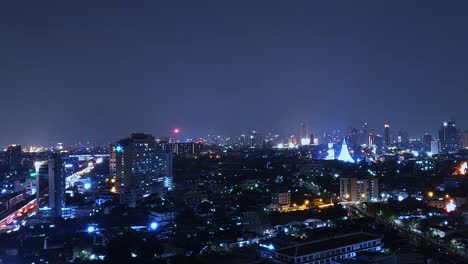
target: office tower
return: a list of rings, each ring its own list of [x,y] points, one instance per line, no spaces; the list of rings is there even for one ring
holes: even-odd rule
[[[376,148],[375,150],[377,155],[382,155],[383,153],[384,141],[383,137],[379,135],[375,135],[374,138],[374,144]]]
[[[464,149],[468,149],[468,130],[465,130],[463,133],[463,147]]]
[[[376,201],[379,199],[379,195],[378,178],[372,177],[374,178],[367,178],[361,177],[363,178],[353,177],[341,177],[340,180],[340,196],[342,200],[352,202],[359,202]]]
[[[65,203],[65,175],[63,163],[60,154],[53,153],[48,162],[48,181],[49,207],[51,210],[51,217],[54,219],[60,218],[62,215],[62,209]]]
[[[298,142],[302,143],[300,144],[303,145],[309,145],[311,141],[309,137],[307,123],[307,121],[304,121],[304,122],[300,124],[299,135]]]
[[[195,157],[200,155],[202,150],[202,145],[204,145],[200,142],[188,142],[186,143],[175,143],[171,144],[171,147],[172,151],[175,155],[190,156]]]
[[[368,138],[368,140],[367,145],[369,146],[373,146],[374,144],[374,135],[373,133],[369,133]]]
[[[432,155],[440,154],[439,153],[440,147],[440,143],[437,139],[431,141],[431,146],[430,151]]]
[[[157,150],[155,138],[152,135],[140,133],[134,133],[129,137],[121,140],[111,146],[110,161],[110,174],[121,182],[120,191],[121,204],[125,204],[131,207],[135,207],[138,200],[153,193],[156,193],[157,187],[167,182],[166,186],[170,187],[172,180],[172,153],[168,154]]]
[[[251,148],[262,148],[263,146],[263,135],[260,133],[256,131],[252,131],[252,134],[250,136],[250,141],[249,143]]]
[[[390,136],[390,125],[387,123],[385,123],[384,126],[384,143],[385,147],[387,147],[391,145]]]
[[[315,145],[315,139],[314,134],[310,134],[309,138],[310,136],[310,144]]]
[[[398,134],[398,138],[397,142],[402,146],[404,146],[408,145],[409,141],[409,136],[407,132],[405,131],[399,131]]]
[[[352,128],[351,133],[348,138],[348,145],[353,148],[357,148],[355,147],[359,146],[359,132],[356,128]]]
[[[173,170],[172,153],[155,153],[157,165],[155,168],[156,177],[158,182],[163,182],[163,183],[165,190],[170,191],[174,190],[173,175],[172,176]]]
[[[424,151],[426,152],[430,152],[431,150],[432,137],[431,135],[426,133],[423,138]]]
[[[368,143],[368,134],[369,136],[368,130],[368,126],[366,121],[361,128],[359,132],[359,145],[369,144]]]
[[[441,127],[439,130],[439,139],[441,147],[441,152],[446,154],[451,153],[455,153],[459,151],[462,147],[461,139],[461,135],[460,131],[456,128],[456,124],[453,120],[449,122],[443,122]]]
[[[7,163],[11,169],[16,169],[20,167],[21,166],[22,154],[22,150],[21,145],[13,144],[11,145],[9,145],[6,152],[6,159]]]

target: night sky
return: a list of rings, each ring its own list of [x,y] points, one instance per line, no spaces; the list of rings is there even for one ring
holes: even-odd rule
[[[17,143],[26,145],[59,141],[67,142],[88,139],[103,143],[122,138],[134,131],[148,132],[157,136],[168,135],[172,127],[180,127],[185,136],[201,136],[211,133],[235,135],[251,129],[274,132],[286,135],[296,133],[302,120],[307,119],[313,133],[324,129],[358,127],[366,120],[371,127],[382,128],[385,121],[389,121],[393,130],[408,130],[414,136],[436,131],[441,121],[454,117],[461,128],[468,128],[468,21],[466,1],[372,1],[237,1],[48,1],[3,1],[0,6],[0,65],[1,117],[0,144]]]

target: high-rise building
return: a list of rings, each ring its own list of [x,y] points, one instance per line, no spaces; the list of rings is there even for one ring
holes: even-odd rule
[[[366,121],[362,126],[359,132],[359,145],[368,144],[368,134],[369,136],[368,129],[368,125]]]
[[[439,130],[439,139],[441,147],[441,149],[440,149],[442,153],[455,153],[462,149],[462,145],[461,132],[456,128],[456,124],[453,120],[449,122],[443,122],[442,125]]]
[[[13,144],[11,145],[9,145],[6,152],[6,160],[11,169],[16,169],[20,167],[21,166],[22,156],[22,150],[21,145]]]
[[[377,155],[381,155],[383,154],[384,140],[382,136],[380,135],[375,135],[374,137],[374,141],[375,151]]]
[[[51,211],[51,217],[54,219],[60,218],[62,215],[62,209],[65,204],[65,175],[63,163],[60,154],[55,153],[48,159],[48,185],[49,203],[49,207]]]
[[[300,124],[299,135],[298,142],[302,143],[300,144],[303,145],[308,145],[310,144],[310,140],[308,132],[307,121],[304,121],[304,122]]]
[[[464,149],[468,149],[468,130],[465,130],[463,133],[463,147]]]
[[[352,202],[359,202],[376,201],[379,199],[379,195],[378,178],[372,177],[373,178],[341,177],[340,180],[340,196],[342,200]]]
[[[424,151],[427,152],[431,151],[432,136],[431,135],[426,133],[423,138]]]
[[[110,171],[111,175],[120,181],[120,193],[121,203],[132,207],[136,206],[136,202],[140,199],[157,191],[157,186],[165,185],[167,190],[173,189],[172,182],[172,153],[158,151],[155,139],[152,135],[140,133],[133,133],[130,137],[119,141],[111,146],[110,161]]]
[[[391,145],[390,132],[390,125],[387,123],[385,123],[384,126],[384,141],[385,147],[387,147]]]
[[[430,151],[432,155],[436,155],[439,154],[440,146],[440,142],[437,140],[432,140],[431,142],[431,146]]]
[[[405,146],[409,144],[409,137],[408,132],[404,131],[399,131],[398,134],[397,142],[402,146]]]

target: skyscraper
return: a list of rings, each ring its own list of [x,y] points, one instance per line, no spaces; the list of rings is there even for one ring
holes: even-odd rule
[[[443,122],[442,125],[439,130],[439,139],[441,146],[441,152],[444,153],[456,153],[462,148],[461,135],[460,131],[456,128],[456,124],[454,120],[453,120],[449,122]]]
[[[63,163],[60,154],[53,153],[48,162],[48,177],[49,181],[48,185],[49,203],[49,207],[51,210],[51,217],[54,219],[60,218],[62,215],[62,209],[65,203],[65,175]]]
[[[424,151],[427,152],[431,151],[431,147],[432,137],[431,135],[426,133],[423,138]]]
[[[390,136],[390,125],[387,123],[385,123],[384,126],[384,143],[385,147],[387,147],[391,145]]]
[[[432,155],[436,155],[439,154],[440,146],[440,142],[436,139],[435,139],[431,141],[431,146],[430,150]]]
[[[404,131],[399,131],[398,134],[398,140],[397,140],[400,145],[400,146],[404,146],[406,147],[409,143],[409,137],[408,132]]]
[[[152,135],[140,133],[136,133],[127,138],[119,141],[111,146],[110,161],[110,171],[111,175],[119,180],[121,184],[120,188],[121,204],[125,204],[131,207],[135,207],[138,200],[155,192],[157,185],[165,185],[168,191],[172,189],[172,153],[163,153],[157,150],[155,138]]]
[[[300,144],[303,145],[309,145],[311,141],[310,140],[308,132],[307,121],[304,121],[304,122],[300,124],[299,135],[298,142],[302,143]]]
[[[9,145],[6,152],[6,160],[8,164],[11,169],[16,169],[20,167],[21,166],[22,154],[22,150],[21,145],[13,144],[11,145]]]
[[[464,149],[468,149],[468,130],[465,130],[463,133],[463,147]]]

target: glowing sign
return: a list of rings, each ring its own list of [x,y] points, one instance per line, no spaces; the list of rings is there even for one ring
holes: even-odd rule
[[[73,164],[67,163],[67,165],[66,163],[64,167],[67,168],[73,168]]]

